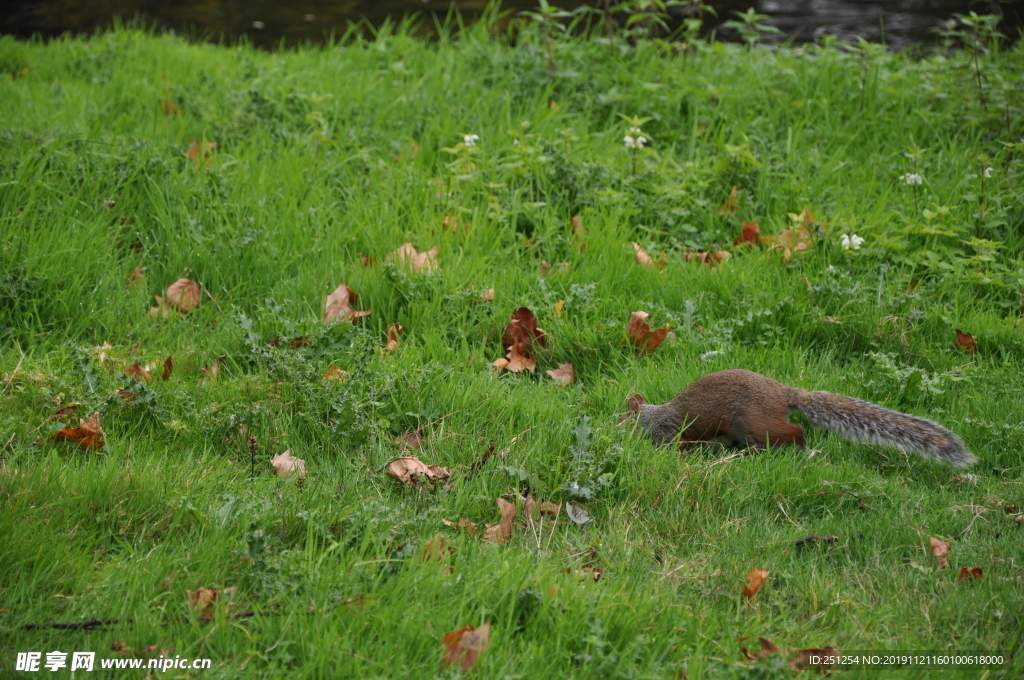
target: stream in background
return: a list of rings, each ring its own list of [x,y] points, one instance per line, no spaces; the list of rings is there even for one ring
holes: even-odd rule
[[[429,26],[431,13],[443,18],[452,3],[448,0],[301,0],[287,3],[279,0],[42,0],[30,1],[8,0],[6,10],[0,10],[0,32],[25,37],[38,34],[49,37],[66,32],[87,33],[110,26],[115,16],[127,21],[138,16],[146,23],[203,38],[234,40],[244,35],[258,46],[276,46],[283,40],[290,45],[304,41],[322,42],[327,36],[344,34],[351,22],[364,19],[377,26],[390,16],[396,18],[419,11]],[[1002,31],[1012,38],[1017,38],[1024,14],[1021,2],[1000,4],[984,1],[971,4],[970,0],[898,0],[887,2],[860,0],[746,0],[709,3],[718,11],[718,19],[707,16],[707,24],[712,26],[731,17],[730,10],[744,11],[751,6],[772,18],[768,21],[797,42],[815,41],[826,33],[848,41],[859,36],[874,42],[884,41],[897,50],[918,43],[934,43],[936,38],[932,30],[955,13],[1002,11],[1005,16]],[[455,3],[468,21],[478,16],[487,4],[485,0],[459,0]],[[507,0],[501,6],[506,10],[533,9],[537,0]],[[557,0],[551,3],[571,9],[583,3],[573,0]],[[722,39],[737,39],[735,32],[724,30],[718,33]]]

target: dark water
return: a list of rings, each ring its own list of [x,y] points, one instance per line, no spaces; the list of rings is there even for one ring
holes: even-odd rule
[[[127,21],[137,16],[147,23],[204,38],[233,40],[244,35],[259,46],[276,46],[283,40],[289,45],[306,40],[320,42],[333,33],[340,36],[352,22],[364,19],[376,26],[389,17],[398,18],[417,11],[430,23],[431,15],[443,17],[452,3],[448,0],[302,0],[284,3],[280,0],[38,0],[34,2],[5,0],[6,9],[0,11],[0,32],[26,37],[35,33],[50,37],[67,31],[88,33],[109,26],[116,15]],[[813,41],[828,33],[848,41],[858,36],[876,42],[884,41],[896,49],[935,41],[930,30],[955,13],[965,13],[972,9],[982,14],[997,8],[1005,14],[1003,32],[1016,38],[1024,11],[1021,2],[1003,4],[962,0],[897,0],[883,3],[863,0],[743,0],[711,3],[718,12],[719,20],[708,17],[710,26],[729,17],[730,10],[745,10],[750,6],[772,17],[770,22],[798,42]],[[468,21],[478,16],[485,8],[487,0],[460,0],[455,3]],[[536,5],[536,0],[508,0],[501,5],[507,10],[529,9]],[[582,3],[574,0],[557,0],[553,3],[570,9]],[[718,35],[724,39],[736,39],[735,33],[724,29]]]

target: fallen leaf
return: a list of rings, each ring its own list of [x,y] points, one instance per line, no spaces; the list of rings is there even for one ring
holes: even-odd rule
[[[348,380],[348,372],[336,366],[332,366],[325,372],[325,379],[329,381],[337,381],[343,383]]]
[[[504,358],[500,358],[495,360],[492,364],[495,373],[500,373],[504,370],[509,366],[509,361]]]
[[[743,589],[743,596],[749,599],[758,593],[769,575],[769,572],[760,568],[754,568],[749,571],[748,576],[749,583]]]
[[[731,243],[735,246],[745,243],[755,245],[759,245],[761,241],[759,226],[758,222],[754,221],[744,221],[742,227],[741,235]]]
[[[48,418],[48,422],[63,419],[74,414],[77,410],[78,406],[80,406],[80,402],[71,402],[63,406]]]
[[[961,567],[957,580],[958,582],[967,581],[980,581],[983,577],[983,572],[981,568],[973,568]]]
[[[197,144],[196,138],[192,138],[187,153],[188,159],[192,161],[195,167],[199,167],[201,162],[200,154],[202,151],[202,159],[206,159],[217,146],[216,142],[205,142],[201,145]]]
[[[137,265],[129,276],[129,284],[135,284],[145,278],[141,271],[141,265]]]
[[[525,356],[532,355],[533,344],[535,340],[540,346],[546,346],[547,340],[544,331],[538,327],[536,318],[530,309],[526,307],[519,307],[513,313],[503,336],[503,346],[510,350],[515,347],[516,353]]]
[[[751,660],[767,657],[772,654],[776,654],[782,651],[770,641],[762,637],[758,638],[760,648],[756,653],[748,649],[743,645],[745,640],[750,639],[747,637],[743,637],[738,640],[742,655]]]
[[[931,553],[938,560],[937,564],[937,568],[944,568],[949,566],[947,556],[950,545],[950,542],[945,542],[933,537],[930,538]]]
[[[561,318],[563,313],[565,302],[564,300],[560,300],[553,304],[553,309],[555,314],[557,318]]]
[[[355,304],[358,300],[358,295],[348,288],[343,281],[326,299],[325,304],[324,323],[331,323],[343,321],[351,322],[370,315],[373,310],[358,311],[351,308],[350,304]]]
[[[528,369],[531,373],[535,372],[536,359],[523,356],[516,351],[516,347],[513,346],[507,355],[508,361],[505,367],[511,372],[518,373]]]
[[[568,386],[574,382],[574,368],[572,363],[558,363],[558,369],[545,371],[558,385],[564,386]]]
[[[288,344],[288,349],[297,349],[308,346],[311,344],[306,336],[297,336],[290,340]]]
[[[694,260],[713,268],[719,263],[731,257],[731,252],[722,250],[709,252],[701,251],[697,251],[683,250],[681,254],[684,260],[688,262]]]
[[[422,442],[421,432],[418,428],[417,430],[401,435],[396,438],[396,444],[404,448],[416,448],[420,447]]]
[[[966,333],[959,329],[955,329],[956,335],[957,335],[956,346],[957,347],[966,351],[977,351],[977,342],[970,334]]]
[[[553,268],[558,273],[566,273],[569,268],[569,262],[549,263],[542,259],[541,266],[541,276],[546,276],[549,271]]]
[[[167,381],[171,377],[173,370],[173,360],[171,356],[169,356],[164,363],[164,369],[162,375],[162,380]]]
[[[469,471],[474,472],[481,468],[489,459],[496,447],[494,442],[492,441],[488,449],[484,453],[479,460],[476,461],[470,466]]]
[[[87,419],[80,419],[79,427],[75,428],[68,427],[55,432],[51,438],[57,441],[71,441],[76,443],[83,449],[99,449],[105,445],[103,438],[104,434],[100,424],[100,414],[96,411]]]
[[[501,519],[498,525],[488,525],[483,535],[483,540],[492,541],[498,544],[502,544],[511,539],[513,531],[513,525],[516,515],[516,510],[515,506],[502,498],[497,498],[496,502],[501,513]]]
[[[425,464],[416,457],[399,457],[387,463],[387,475],[405,484],[418,488],[423,483],[431,483],[447,480],[451,474],[451,468]]]
[[[463,517],[457,523],[453,523],[446,520],[443,520],[446,525],[463,529],[466,529],[471,538],[474,536],[477,530],[477,525],[467,518]]]
[[[154,316],[161,315],[165,318],[169,317],[169,313],[172,309],[186,314],[199,305],[201,297],[199,284],[191,279],[181,278],[171,284],[166,291],[164,297],[154,295],[157,306],[150,309],[148,313]]]
[[[436,245],[428,251],[418,253],[411,242],[405,243],[385,258],[389,262],[396,262],[402,267],[407,267],[416,273],[430,273],[439,270],[439,266],[436,257],[438,249]]]
[[[306,476],[304,460],[293,456],[289,450],[286,451],[273,457],[271,463],[279,477],[287,477],[297,472],[300,477]]]
[[[387,335],[387,341],[385,349],[388,352],[392,352],[398,349],[399,344],[398,339],[401,335],[403,331],[401,324],[395,323],[388,324]]]
[[[468,670],[474,666],[480,655],[487,649],[491,622],[487,622],[477,630],[468,625],[456,631],[444,634],[444,666],[460,665],[464,670]]]
[[[215,358],[210,369],[203,367],[201,369],[201,373],[207,376],[211,376],[215,379],[219,377],[220,364],[227,357],[225,355]]]
[[[630,242],[635,251],[635,259],[638,264],[647,268],[654,269],[663,270],[665,265],[664,255],[661,257],[660,261],[655,262],[643,248],[637,242]]]
[[[655,351],[660,344],[664,341],[669,332],[669,325],[652,332],[647,321],[650,315],[642,311],[636,311],[631,314],[628,324],[629,339],[635,346],[646,354]]]
[[[800,650],[794,658],[789,661],[789,665],[798,671],[802,671],[812,667],[820,671],[826,670],[839,661],[840,653],[838,649],[833,647],[817,648]]]
[[[119,387],[115,392],[116,395],[121,398],[126,402],[133,402],[137,396],[135,393],[129,392]]]
[[[190,590],[186,591],[188,596],[189,605],[191,609],[199,611],[199,616],[205,618],[211,618],[214,613],[214,604],[219,598],[224,604],[225,612],[229,611],[233,603],[233,599],[237,591],[237,586],[232,586],[219,591],[209,588],[198,588],[194,591]]]
[[[372,265],[377,263],[377,260],[375,258],[360,254],[360,261],[363,268],[367,268]]]
[[[441,561],[448,555],[454,553],[454,547],[443,536],[437,536],[425,542],[421,555],[422,561]]]
[[[480,294],[480,300],[483,302],[492,302],[495,298],[495,288],[489,288]]]
[[[737,186],[733,185],[729,194],[721,203],[718,210],[718,214],[726,216],[730,215],[738,210],[738,193]]]
[[[140,382],[147,382],[151,379],[152,375],[137,362],[125,368],[124,373],[125,375],[134,379]]]

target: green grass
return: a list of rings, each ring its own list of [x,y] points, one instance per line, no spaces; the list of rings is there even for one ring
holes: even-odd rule
[[[512,44],[483,23],[434,43],[388,27],[372,42],[349,38],[330,45],[270,53],[123,30],[98,37],[24,43],[0,38],[0,66],[19,78],[0,77],[0,574],[0,670],[13,677],[16,651],[108,651],[114,641],[214,660],[207,678],[419,678],[441,674],[443,633],[492,621],[490,645],[473,672],[480,678],[788,677],[778,658],[741,662],[737,639],[757,635],[791,649],[992,651],[1017,655],[1003,678],[1024,667],[1024,540],[1010,504],[1024,510],[1024,324],[1021,320],[1024,285],[1024,53],[1019,43],[983,59],[984,106],[970,59],[959,52],[857,55],[835,44],[756,49],[584,36],[550,42],[528,29]],[[959,433],[981,460],[969,474],[882,447],[847,443],[823,431],[808,431],[808,451],[781,448],[727,459],[722,451],[675,452],[614,424],[634,391],[659,404],[705,373],[732,366],[757,370],[793,386],[845,393],[936,420]],[[566,501],[573,482],[591,486],[590,525],[517,526],[512,541],[498,547],[442,525],[441,519],[497,523],[496,497],[527,488],[537,500]],[[510,313],[530,306],[551,339],[534,375],[493,374]],[[393,438],[419,426],[426,434],[420,458],[455,469],[449,485],[426,492],[402,487],[382,470],[400,451]],[[828,230],[787,264],[779,251],[731,246],[745,219],[776,236],[806,207]],[[107,445],[96,453],[52,440],[55,410],[75,400],[79,417],[100,411]],[[146,315],[156,296],[182,276],[205,287],[198,310],[164,319]],[[324,298],[344,280],[373,314],[356,324],[322,325]],[[232,586],[242,618],[196,619],[185,591]],[[627,343],[624,324],[639,309],[676,336],[645,357]],[[383,261],[407,240],[423,251],[437,244],[440,272],[416,275]],[[161,362],[172,355],[171,380],[139,385],[122,374],[128,364]],[[269,457],[288,449],[306,461],[303,484],[275,477]],[[24,624],[121,618],[104,631],[24,630]],[[683,261],[682,250],[722,248],[735,255],[715,269]],[[634,156],[623,149],[628,117],[640,117],[651,146]],[[443,565],[417,558],[425,542],[440,534],[455,547]],[[573,460],[574,429],[585,415],[593,429],[589,456]],[[753,566],[771,572],[763,590],[748,602],[739,592]],[[566,361],[575,365],[577,384],[560,388],[543,373]],[[937,570],[928,546],[932,536],[951,542],[949,569]],[[666,260],[663,272],[638,266],[629,241]],[[217,142],[207,165],[187,159],[191,139]],[[405,326],[399,351],[381,352],[391,322]],[[867,240],[856,253],[842,250],[839,236],[855,232]],[[977,353],[957,348],[955,327],[974,335]],[[983,568],[982,582],[957,583],[960,567]],[[735,185],[740,209],[724,216],[718,208]],[[322,379],[331,365],[350,372],[344,385]],[[582,216],[584,253],[570,230],[573,215]],[[839,537],[834,543],[796,546],[810,535]],[[898,179],[910,171],[925,178],[916,191]],[[497,452],[482,468],[469,471],[492,442]],[[225,355],[217,381],[200,371]],[[604,570],[598,582],[576,574],[590,566]],[[569,265],[541,276],[541,261]],[[926,671],[903,670],[884,677],[922,677]],[[982,677],[974,668],[943,677]],[[259,445],[251,462],[246,435]]]

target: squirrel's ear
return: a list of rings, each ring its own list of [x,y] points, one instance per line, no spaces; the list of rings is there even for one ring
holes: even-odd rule
[[[629,411],[634,412],[639,410],[640,405],[645,403],[644,398],[639,394],[634,394],[629,400]]]

